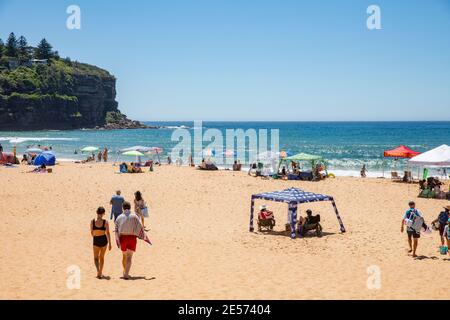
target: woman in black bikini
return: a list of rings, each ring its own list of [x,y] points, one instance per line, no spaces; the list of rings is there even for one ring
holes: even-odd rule
[[[108,221],[102,218],[105,214],[105,210],[102,206],[97,209],[97,219],[92,219],[90,228],[93,239],[93,245],[94,261],[97,271],[97,278],[100,279],[104,276],[102,274],[104,263],[104,258],[106,251],[107,245],[109,250],[111,250],[110,234]]]

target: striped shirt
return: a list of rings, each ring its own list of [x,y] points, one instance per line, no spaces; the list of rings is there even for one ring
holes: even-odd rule
[[[116,241],[119,246],[120,242],[120,235],[133,235],[146,242],[150,244],[151,243],[145,231],[140,219],[136,214],[132,213],[128,210],[126,210],[118,216],[115,222],[115,229]]]

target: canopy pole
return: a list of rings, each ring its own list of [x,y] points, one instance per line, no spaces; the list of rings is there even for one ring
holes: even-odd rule
[[[255,202],[253,198],[252,197],[251,202],[250,217],[249,232],[254,232],[254,206]]]
[[[347,232],[346,231],[338,210],[336,205],[334,199],[331,199],[331,202],[335,212],[337,218],[340,225],[340,231],[343,233]]]
[[[296,233],[297,215],[297,203],[289,203],[289,207],[288,211],[290,219],[291,233],[291,238],[294,239],[296,238]]]

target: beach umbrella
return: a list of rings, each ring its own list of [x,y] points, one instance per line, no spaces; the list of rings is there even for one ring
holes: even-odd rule
[[[211,157],[215,157],[216,153],[215,149],[208,149],[210,150],[206,150],[202,153],[206,156]]]
[[[163,151],[163,149],[159,147],[149,147],[147,151],[145,152],[148,154],[161,154]]]
[[[151,151],[152,149],[151,147],[139,146],[135,146],[127,148],[121,150],[121,152],[138,151],[143,153]]]
[[[279,155],[280,158],[286,158],[292,155],[291,152],[283,150],[282,150]]]
[[[222,152],[222,156],[226,158],[233,158],[237,156],[237,152],[234,150],[228,149],[230,150],[226,150]]]
[[[160,155],[163,151],[163,149],[159,147],[149,147],[149,149],[146,153],[150,155],[152,155],[156,154],[158,159],[158,162],[161,163],[160,156]]]
[[[278,153],[271,151],[264,151],[266,152],[262,152],[257,156],[258,160],[263,161],[270,161],[274,159],[278,159],[279,157]]]
[[[43,152],[43,150],[38,148],[30,148],[26,150],[26,154],[27,153],[39,154]]]
[[[138,157],[143,156],[145,155],[139,151],[128,151],[123,153],[122,154],[122,155],[127,156],[134,156]]]
[[[94,152],[99,150],[99,148],[91,146],[86,146],[88,147],[83,147],[85,148],[81,149],[81,152]]]

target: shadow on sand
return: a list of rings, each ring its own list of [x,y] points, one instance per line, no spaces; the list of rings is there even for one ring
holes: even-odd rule
[[[273,231],[259,231],[255,233],[258,234],[274,236],[281,236],[290,237],[291,235],[289,230],[289,232],[285,231],[275,231],[271,230]],[[312,232],[308,232],[305,236],[302,236],[302,237],[297,234],[297,238],[301,239],[302,238],[317,238],[317,236],[314,231],[310,231]],[[322,232],[322,233],[321,237],[325,237],[335,235],[338,233],[328,232]]]
[[[131,279],[131,281],[142,280],[149,281],[157,279],[155,278],[157,277],[152,277],[148,278],[144,276],[131,276],[127,279],[126,279],[123,277],[119,278],[121,279],[130,281]]]
[[[435,256],[430,257],[422,255],[416,257],[413,259],[418,260],[425,260],[429,259],[434,260],[438,260],[439,258]]]

